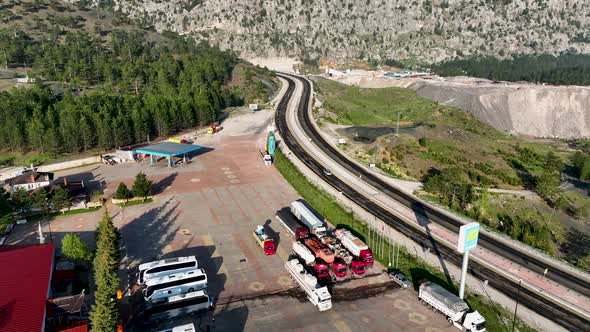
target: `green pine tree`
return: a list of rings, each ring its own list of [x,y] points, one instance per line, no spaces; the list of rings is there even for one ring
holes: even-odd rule
[[[118,187],[115,194],[115,199],[127,199],[132,197],[132,194],[126,185],[122,182],[121,182]]]
[[[91,309],[90,318],[93,331],[114,331],[118,320],[118,311],[116,301],[116,295],[119,284],[119,279],[117,274],[120,256],[119,249],[119,233],[112,221],[106,208],[103,217],[99,223],[96,232],[96,251],[94,261],[94,270],[95,290],[94,294],[95,302]]]
[[[133,195],[136,197],[143,197],[144,199],[151,194],[152,181],[148,180],[146,175],[141,172],[136,175],[136,176],[132,189]]]

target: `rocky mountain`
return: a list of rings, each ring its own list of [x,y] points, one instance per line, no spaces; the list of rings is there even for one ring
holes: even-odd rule
[[[590,51],[590,1],[584,0],[330,0],[89,0],[111,4],[116,9],[159,30],[168,30],[195,35],[239,52],[242,57],[281,56],[312,59],[323,56],[333,59],[351,58],[408,60],[423,63],[437,62],[457,56],[484,55],[507,56],[513,53],[559,53],[567,50],[586,53]]]

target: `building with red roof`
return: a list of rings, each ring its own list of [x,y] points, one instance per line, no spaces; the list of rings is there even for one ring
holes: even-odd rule
[[[2,270],[0,274],[0,332],[45,331],[45,326],[47,301],[51,296],[51,283],[54,260],[54,247],[52,243],[27,246],[11,245],[0,245],[0,266]]]

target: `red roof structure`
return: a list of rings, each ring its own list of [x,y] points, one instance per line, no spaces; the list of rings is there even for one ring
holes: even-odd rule
[[[8,245],[0,245],[0,266],[3,270],[0,274],[0,332],[44,331],[46,303],[50,292],[50,284],[53,266],[54,252],[53,243],[28,246]]]

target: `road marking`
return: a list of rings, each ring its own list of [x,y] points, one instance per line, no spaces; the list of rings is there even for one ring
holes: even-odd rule
[[[248,287],[250,290],[258,292],[258,291],[262,291],[265,287],[265,285],[261,282],[256,281],[251,283],[250,284]]]
[[[277,281],[277,283],[283,286],[293,286],[294,284],[291,278],[287,276],[280,276]]]
[[[420,325],[422,325],[426,324],[428,320],[426,316],[420,313],[414,312],[410,312],[408,316],[410,321]]]

